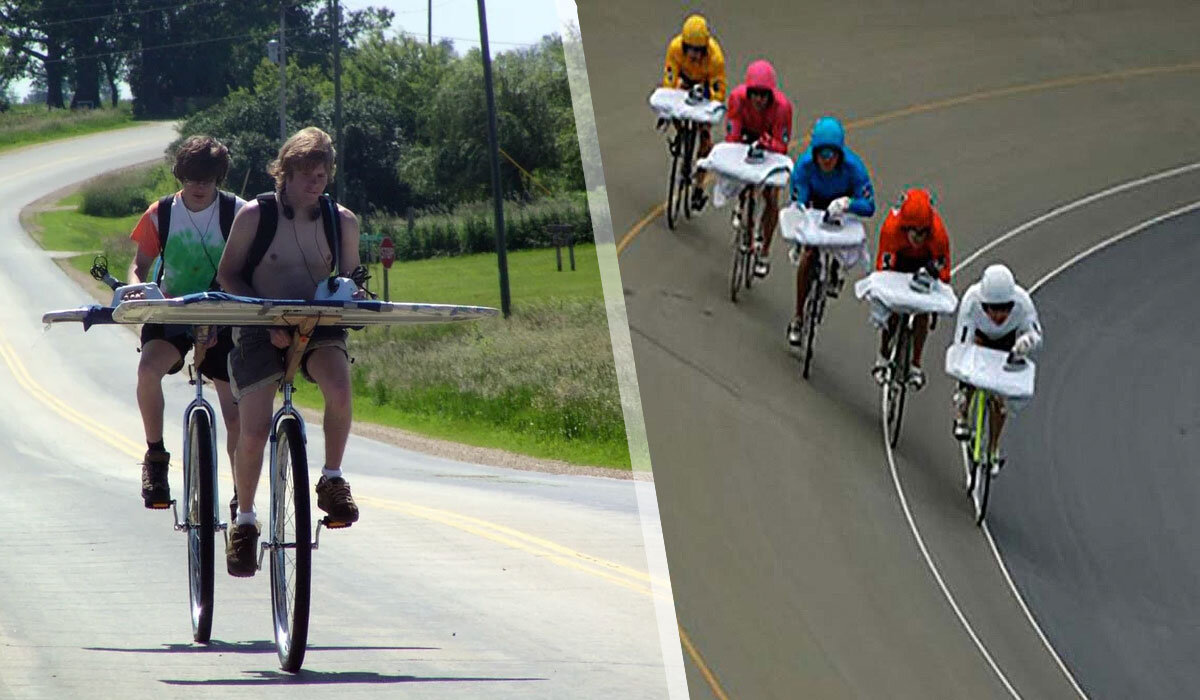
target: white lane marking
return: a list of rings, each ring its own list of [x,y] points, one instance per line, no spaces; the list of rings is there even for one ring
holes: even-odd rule
[[[1037,281],[1030,289],[1031,294],[1037,291],[1040,287],[1065,270],[1085,258],[1124,239],[1170,219],[1192,212],[1200,208],[1200,200],[1136,224],[1132,227],[1101,242],[1076,255],[1053,270]]]
[[[1074,256],[1044,276],[1032,285],[1030,289],[1031,294],[1068,268],[1089,256],[1120,241],[1165,221],[1200,209],[1200,200],[1139,223],[1097,244]],[[1075,690],[1082,699],[1088,697],[1066,666],[1064,662],[1053,647],[1017,588],[1003,560],[996,543],[985,520],[983,524],[983,531],[993,554],[1003,574],[1019,605],[1037,634]],[[962,446],[962,455],[964,470],[969,470],[969,460],[966,447]]]
[[[926,546],[917,526],[898,475],[893,453],[887,437],[886,412],[881,393],[881,415],[885,450],[895,488],[910,529],[935,580],[966,631],[998,677],[1015,698],[1020,696],[997,665],[956,602]],[[953,268],[952,276],[959,273],[986,252],[1044,222],[1109,196],[1147,184],[1200,169],[1200,162],[1195,162],[1116,185],[1061,206],[1019,225],[978,249]],[[1081,698],[1088,697],[1044,633],[1016,586],[985,523],[984,533],[1000,569],[1010,589],[1029,622],[1058,667]],[[1077,255],[1051,272],[1030,289],[1031,293],[1045,282],[1082,258],[1156,223],[1196,208],[1198,203],[1171,212],[1134,227]]]
[[[953,274],[958,273],[983,255],[1007,241],[1051,219],[1092,203],[1100,199],[1144,185],[1200,169],[1200,161],[1188,164],[1149,175],[1141,178],[1116,185],[1104,190],[1094,193],[1051,210],[1012,229],[978,249],[954,267]]]
[[[892,479],[909,527],[929,569],[947,601],[981,654],[1013,698],[1020,700],[1020,695],[999,667],[967,619],[942,576],[918,529],[904,490],[900,481],[894,455],[887,435],[886,406],[886,397],[881,390],[881,423],[886,454]]]

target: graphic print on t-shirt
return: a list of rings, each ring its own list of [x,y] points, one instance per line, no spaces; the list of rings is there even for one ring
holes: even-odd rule
[[[173,200],[168,239],[164,253],[156,263],[148,281],[156,279],[158,268],[165,264],[165,271],[160,286],[165,296],[172,297],[209,290],[216,275],[216,270],[222,254],[225,242],[220,230],[218,197],[208,208],[198,212],[187,210],[178,192]],[[140,219],[131,236],[138,244],[140,250],[148,256],[158,256],[159,237],[157,232],[158,204],[156,200]],[[240,198],[235,199],[235,214],[246,202]]]

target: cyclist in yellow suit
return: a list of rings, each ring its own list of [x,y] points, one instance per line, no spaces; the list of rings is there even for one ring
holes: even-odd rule
[[[709,99],[724,102],[727,88],[724,56],[719,44],[711,35],[707,22],[700,14],[691,14],[684,22],[681,33],[675,36],[669,44],[666,56],[662,86],[689,90],[695,85],[702,84]],[[692,206],[694,210],[700,211],[708,200],[704,192],[705,177],[703,173],[697,173],[695,183]],[[712,147],[711,128],[703,125],[700,130],[697,158],[702,158],[708,155]]]

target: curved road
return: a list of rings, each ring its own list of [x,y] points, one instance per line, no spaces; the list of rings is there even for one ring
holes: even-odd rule
[[[728,279],[727,214],[711,212],[672,234],[655,214],[665,194],[666,153],[644,99],[657,79],[666,40],[676,31],[686,7],[613,1],[578,8],[615,231],[626,232],[620,262],[679,621],[699,652],[688,666],[692,697],[1077,697],[1073,684],[1030,623],[961,493],[959,453],[949,435],[951,385],[940,372],[944,325],[930,341],[930,384],[910,405],[895,460],[895,477],[881,438],[878,392],[867,374],[878,342],[852,297],[837,301],[825,316],[810,383],[799,379],[797,365],[785,350],[784,327],[791,314],[792,280],[781,247],[776,246],[773,276],[733,306],[724,292]],[[796,129],[802,132],[823,112],[839,115],[850,125],[849,142],[871,168],[882,210],[908,184],[934,188],[952,236],[955,261],[964,261],[970,252],[994,246],[959,269],[959,292],[982,271],[983,262],[1005,260],[1027,286],[1089,246],[1147,219],[1193,202],[1200,187],[1200,169],[1189,168],[1155,179],[1146,176],[1200,161],[1200,47],[1192,29],[1200,23],[1200,5],[1181,1],[1040,3],[1038,9],[1008,10],[997,3],[847,1],[822,7],[770,1],[751,6],[708,2],[705,11],[726,51],[732,83],[752,59],[768,56],[796,106]],[[1034,614],[1084,690],[1095,697],[1124,697],[1146,679],[1117,680],[1118,671],[1097,672],[1125,649],[1067,627],[1139,593],[1117,583],[1097,583],[1093,598],[1071,598],[1085,570],[1091,577],[1112,574],[1085,560],[1057,566],[1039,546],[1061,555],[1084,546],[1084,538],[1110,536],[1058,514],[1055,528],[1014,506],[1022,494],[1017,473],[1045,488],[1056,472],[1013,440],[1011,472],[998,485],[993,532]],[[1173,648],[1153,670],[1130,659],[1120,664],[1130,674],[1185,674],[1183,648]],[[1069,313],[1048,319],[1046,365],[1078,321]],[[1153,529],[1124,529],[1122,542],[1131,549]],[[1045,376],[1035,405],[1044,407],[1054,392]],[[1189,688],[1188,676],[1161,681],[1166,688]],[[1194,391],[1165,400],[1181,411]],[[1079,452],[1061,454],[1061,461],[1081,466]],[[1013,430],[1015,436],[1037,414],[1030,412]],[[1121,522],[1147,524],[1131,510]],[[1155,620],[1171,619],[1170,610],[1155,609]],[[1085,544],[1103,553],[1103,538]],[[1113,494],[1101,479],[1088,485]],[[1067,208],[1069,203],[1130,183]],[[1121,290],[1126,275],[1108,279]]]
[[[169,515],[141,508],[139,459],[145,449],[132,389],[137,358],[134,335],[115,327],[42,329],[40,313],[92,302],[19,228],[20,207],[58,188],[119,166],[155,159],[175,135],[170,125],[149,125],[0,155],[0,229],[5,251],[0,264],[0,393],[8,404],[0,419],[6,502],[0,536],[0,697],[227,697],[248,692],[257,697],[327,697],[330,693],[377,697],[667,697],[667,685],[633,481],[511,471],[438,459],[353,436],[345,459],[364,517],[352,530],[324,533],[314,560],[313,611],[305,669],[295,677],[279,672],[271,638],[268,574],[232,580],[218,563],[213,644],[191,645],[184,540],[170,529]],[[167,447],[178,456],[181,442],[179,417],[192,391],[178,376],[168,382]],[[322,454],[320,427],[310,425],[309,454]],[[223,463],[220,497],[227,501],[232,486]],[[180,493],[179,470],[173,470],[172,487]]]

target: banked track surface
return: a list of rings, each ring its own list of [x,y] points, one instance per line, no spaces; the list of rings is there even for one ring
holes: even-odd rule
[[[822,329],[812,382],[804,383],[783,345],[783,328],[791,312],[792,279],[779,246],[772,276],[735,307],[727,301],[727,216],[711,212],[674,234],[655,218],[624,246],[621,267],[679,619],[729,697],[1010,697],[947,603],[906,525],[879,436],[878,395],[867,374],[877,341],[865,324],[865,311],[849,298],[834,303]],[[939,1],[918,9],[894,3],[850,2],[824,8],[766,1],[751,9],[710,2],[704,9],[726,51],[733,83],[753,58],[772,58],[803,130],[821,113],[834,113],[853,125],[848,140],[871,167],[881,209],[907,184],[931,185],[949,225],[956,259],[1062,204],[1200,158],[1195,116],[1200,103],[1200,49],[1191,37],[1200,9],[1188,2],[1060,4],[1013,14],[1002,9]],[[949,437],[949,384],[940,373],[945,324],[929,344],[930,386],[911,403],[896,460],[902,488],[932,560],[973,630],[1017,693],[1024,697],[1075,697],[1077,693],[1029,624],[982,534],[970,523],[956,447]],[[658,77],[664,47],[688,8],[615,2],[580,4],[579,13],[614,225],[619,237],[662,202],[667,160],[644,99]],[[1096,241],[1193,200],[1200,178],[1190,171],[1097,199],[1013,236],[961,272],[959,292],[992,260],[1005,260],[1027,285]],[[1005,506],[1019,498],[1016,486],[1000,481],[994,515],[1000,548],[1014,563],[1030,540],[1065,550],[1079,545],[1074,529],[1034,530]],[[1053,623],[1067,612],[1035,597],[1031,607],[1067,664],[1094,651],[1077,652]],[[1064,591],[1073,583],[1068,572],[1035,566],[1014,575],[1052,577]],[[1108,679],[1078,679],[1096,697],[1121,695]],[[693,666],[688,679],[694,697],[704,697],[711,687]],[[1014,440],[1013,469],[1023,459]]]

